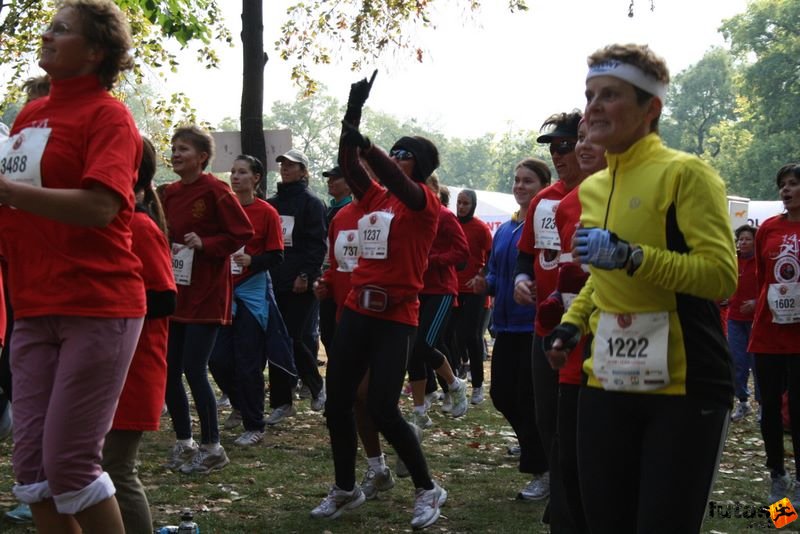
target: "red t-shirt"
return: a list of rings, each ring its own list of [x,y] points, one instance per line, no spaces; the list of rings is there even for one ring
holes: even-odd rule
[[[555,213],[559,202],[567,193],[566,187],[562,181],[558,181],[552,185],[542,190],[531,200],[524,224],[522,234],[517,246],[519,250],[534,257],[534,277],[536,285],[536,309],[557,287],[558,265],[560,250],[539,249],[535,247],[534,220],[536,209],[541,201],[553,201],[553,219],[543,224],[551,225],[555,230]],[[537,314],[534,324],[535,333],[540,336],[545,336],[549,334],[549,330],[540,325]]]
[[[177,309],[171,320],[187,323],[208,323],[231,324],[232,278],[230,268],[230,255],[247,243],[254,235],[253,227],[238,200],[227,185],[210,174],[203,174],[189,185],[179,181],[169,184],[164,190],[164,209],[168,223],[169,238],[172,243],[183,244],[185,234],[193,232],[200,236],[204,249],[195,251],[192,268],[190,285],[178,285]]]
[[[491,232],[487,224],[476,217],[472,217],[469,221],[460,225],[466,237],[469,248],[469,256],[466,267],[462,270],[457,272],[459,287],[459,293],[474,293],[474,289],[465,285],[482,271],[487,262],[492,245],[492,237]]]
[[[40,171],[42,186],[51,189],[87,189],[99,184],[117,194],[121,202],[120,209],[110,224],[103,228],[83,227],[59,222],[5,206],[0,207],[0,237],[8,266],[8,289],[16,318],[56,315],[100,317],[143,317],[146,309],[144,286],[140,273],[141,263],[131,250],[131,221],[134,210],[133,189],[142,152],[142,141],[129,110],[101,86],[97,77],[92,75],[71,79],[53,81],[50,96],[31,101],[18,116],[10,133],[15,134],[27,128],[51,128],[50,134],[42,155]]]
[[[122,430],[153,431],[158,429],[165,394],[167,365],[166,358],[168,331],[168,318],[145,318],[142,330],[127,376],[114,418],[112,428]],[[140,212],[135,212],[131,226],[133,234],[132,250],[141,260],[143,267],[142,273],[146,290],[157,291],[177,291],[173,277],[170,249],[165,236],[147,214]]]
[[[745,314],[740,311],[740,307],[744,301],[757,299],[758,295],[758,285],[756,273],[756,260],[755,255],[748,258],[738,255],[738,281],[737,288],[734,294],[730,297],[728,305],[728,319],[743,321],[753,321],[755,310]]]
[[[275,208],[265,201],[259,198],[255,198],[254,202],[243,207],[246,214],[254,229],[254,235],[245,247],[245,253],[251,256],[258,256],[270,251],[280,250],[284,248],[280,216]],[[232,276],[234,285],[250,276],[246,267],[241,274]]]
[[[353,289],[348,296],[345,306],[359,313],[414,326],[418,326],[419,302],[417,296],[424,286],[422,277],[427,265],[428,255],[437,230],[440,203],[437,197],[429,188],[422,186],[426,199],[425,209],[418,211],[411,210],[396,197],[373,182],[370,188],[360,200],[359,205],[367,215],[379,211],[393,213],[388,244],[388,254],[386,259],[360,258],[351,278]],[[367,285],[375,285],[385,289],[394,303],[383,312],[375,312],[360,308],[357,302],[357,289]]]
[[[571,246],[573,235],[580,222],[581,206],[578,194],[578,187],[568,191],[559,204],[555,216],[555,222],[558,232],[561,245],[561,256],[560,264],[571,259]],[[559,383],[580,385],[583,381],[582,366],[586,340],[585,335],[575,348],[570,352],[565,366],[559,370]]]
[[[428,258],[428,267],[423,276],[423,288],[419,293],[433,295],[451,295],[456,296],[458,292],[458,281],[456,265],[468,262],[469,248],[466,237],[456,217],[451,210],[440,204],[438,216],[438,227]]]
[[[771,284],[775,284],[777,290],[782,285],[800,283],[800,222],[788,221],[785,215],[779,215],[765,220],[758,229],[755,239],[755,249],[757,281],[759,292],[748,351],[755,354],[761,353],[776,354],[800,354],[800,323],[780,324],[773,322],[773,315],[768,303],[768,291]]]
[[[355,233],[354,239],[357,239],[358,231],[358,221],[364,214],[358,202],[350,202],[340,209],[332,219],[328,229],[329,237],[328,253],[329,257],[329,266],[323,275],[324,279],[328,286],[330,294],[337,306],[337,321],[351,287],[351,272],[339,271],[339,263],[336,257],[335,250],[336,242],[341,232]]]

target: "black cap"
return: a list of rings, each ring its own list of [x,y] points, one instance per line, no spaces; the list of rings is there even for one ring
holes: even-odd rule
[[[540,135],[536,140],[537,143],[550,143],[555,138],[568,138],[577,139],[578,135],[578,126],[581,119],[581,115],[576,113],[574,117],[571,117],[566,121],[559,124],[550,132]]]
[[[341,178],[344,176],[339,166],[338,165],[326,171],[322,172],[322,176],[328,178]]]

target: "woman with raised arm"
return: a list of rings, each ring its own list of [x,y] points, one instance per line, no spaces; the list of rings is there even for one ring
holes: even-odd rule
[[[439,164],[438,152],[434,144],[425,138],[416,136],[400,138],[387,154],[346,123],[340,144],[339,161],[350,188],[365,214],[358,222],[361,256],[351,276],[352,285],[334,338],[332,355],[326,378],[328,396],[325,410],[334,460],[335,482],[326,498],[310,513],[314,518],[336,518],[344,511],[361,505],[365,498],[355,479],[356,429],[353,407],[357,388],[365,373],[369,372],[367,406],[375,426],[393,447],[410,472],[416,491],[412,527],[423,528],[436,522],[448,493],[432,480],[419,442],[410,424],[403,419],[398,404],[409,354],[417,328],[419,305],[417,294],[423,286],[422,277],[437,227],[439,200],[423,182]],[[380,179],[383,186],[371,179],[363,165],[362,158]],[[362,84],[369,86],[366,80],[355,84],[354,91]]]

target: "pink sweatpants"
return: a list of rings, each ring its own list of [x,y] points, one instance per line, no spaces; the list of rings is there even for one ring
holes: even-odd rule
[[[16,320],[11,341],[11,363],[14,393],[14,441],[13,465],[17,481],[14,492],[23,502],[34,503],[52,496],[60,513],[76,513],[113,495],[114,488],[100,466],[101,453],[105,436],[110,429],[116,407],[138,339],[143,322],[142,318],[125,319],[58,316],[47,316]]]

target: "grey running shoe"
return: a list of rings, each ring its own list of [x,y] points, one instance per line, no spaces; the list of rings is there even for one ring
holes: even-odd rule
[[[483,386],[478,387],[473,387],[471,398],[471,404],[476,405],[481,404],[484,400],[484,393]]]
[[[550,494],[550,490],[549,471],[539,476],[535,476],[532,481],[521,490],[516,498],[523,500],[532,500],[536,501],[546,499]]]
[[[190,445],[186,446],[179,443],[176,443],[173,447],[167,460],[164,466],[171,470],[178,470],[183,465],[191,460],[199,449],[198,443],[192,441]]]
[[[254,446],[263,441],[265,433],[263,431],[253,430],[251,431],[246,431],[235,440],[234,443],[239,446],[247,447],[250,446]]]
[[[432,392],[425,395],[425,400],[424,404],[427,411],[434,403],[442,399],[442,393],[437,390]]]
[[[421,488],[416,489],[415,497],[414,514],[411,523],[412,527],[416,529],[420,529],[428,527],[437,521],[440,515],[440,507],[446,503],[448,493],[434,481],[434,488],[430,490],[425,490]]]
[[[215,470],[219,470],[228,465],[229,460],[222,445],[215,451],[211,451],[201,446],[190,461],[181,466],[180,471],[185,474],[192,474],[194,473],[205,474]]]
[[[361,488],[367,500],[371,500],[378,496],[378,492],[386,491],[394,487],[395,481],[390,470],[387,466],[381,471],[376,471],[371,467],[369,467],[361,484]]]
[[[429,428],[433,426],[433,422],[427,413],[420,414],[414,410],[409,417],[409,422],[415,425],[420,428],[425,429]]]
[[[344,511],[354,509],[363,504],[366,499],[361,489],[357,484],[352,491],[344,491],[333,485],[328,494],[317,507],[313,508],[310,514],[314,519],[325,518],[334,519],[340,516]]]
[[[771,476],[771,482],[770,493],[768,499],[768,504],[774,503],[788,496],[792,481],[787,472],[782,475],[775,475]]]
[[[266,425],[275,425],[281,422],[288,417],[296,416],[296,410],[292,404],[286,404],[274,409],[270,415],[266,420]]]
[[[242,424],[242,418],[240,410],[233,409],[225,421],[223,427],[228,430],[232,430],[238,427]]]
[[[457,378],[457,387],[450,387],[450,395],[453,403],[451,414],[455,419],[466,414],[469,404],[467,400],[467,389],[465,381]]]
[[[230,399],[229,399],[228,395],[224,394],[223,393],[217,401],[217,407],[220,408],[227,408],[231,407]]]
[[[521,454],[521,449],[519,445],[509,445],[507,448],[507,455],[512,456],[520,456]]]
[[[743,419],[753,411],[748,401],[739,401],[731,415],[731,422],[737,422]]]

